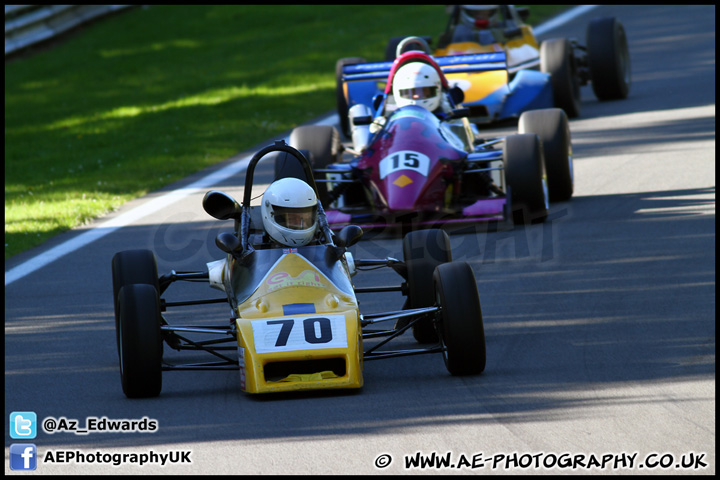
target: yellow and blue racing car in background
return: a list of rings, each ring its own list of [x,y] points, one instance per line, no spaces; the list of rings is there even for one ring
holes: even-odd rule
[[[351,135],[348,112],[353,105],[362,104],[372,108],[374,98],[384,90],[384,82],[395,58],[410,50],[418,50],[432,55],[443,70],[450,85],[460,87],[465,95],[461,106],[470,110],[469,118],[476,124],[483,125],[517,119],[525,111],[549,108],[562,108],[570,119],[579,116],[581,110],[580,87],[590,83],[598,100],[626,99],[631,85],[631,72],[628,42],[623,25],[614,17],[593,19],[588,26],[585,46],[574,39],[556,38],[538,42],[531,27],[524,23],[530,13],[527,7],[517,8],[512,5],[447,5],[450,16],[446,28],[432,49],[432,38],[428,36],[392,37],[387,44],[384,61],[368,63],[364,58],[356,57],[341,58],[336,65],[336,97],[341,129],[349,139]]]

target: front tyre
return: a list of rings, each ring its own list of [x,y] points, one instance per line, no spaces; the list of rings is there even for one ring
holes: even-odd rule
[[[541,142],[547,175],[547,180],[549,192],[549,200],[554,201],[565,201],[571,199],[574,189],[573,158],[569,124],[567,116],[562,109],[543,109],[524,112],[520,117],[518,124],[518,133],[533,133],[537,135]]]
[[[121,287],[118,298],[119,322],[118,344],[121,378],[123,391],[128,398],[139,398],[154,397],[160,394],[162,383],[162,357],[163,351],[161,329],[161,318],[159,298],[157,292],[153,286],[145,284],[134,284]]]
[[[486,346],[481,309],[476,281],[472,269],[467,262],[455,262],[439,265],[433,275],[437,304],[441,307],[439,327],[442,344],[445,348],[444,355],[446,366],[451,375],[471,375],[478,374],[484,371],[486,364]]]
[[[156,258],[151,250],[128,250],[116,253],[112,260],[113,296],[114,302],[115,318],[116,340],[119,335],[119,322],[118,299],[120,290],[126,285],[137,284],[145,284],[153,286],[159,293],[159,283]]]
[[[506,182],[509,189],[514,224],[543,223],[547,217],[549,208],[549,193],[547,185],[547,177],[539,137],[534,134],[507,135],[503,152],[504,168]]]

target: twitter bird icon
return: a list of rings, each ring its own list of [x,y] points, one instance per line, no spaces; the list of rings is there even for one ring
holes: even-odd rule
[[[11,438],[16,439],[35,439],[37,432],[37,418],[35,412],[11,412],[9,425]]]

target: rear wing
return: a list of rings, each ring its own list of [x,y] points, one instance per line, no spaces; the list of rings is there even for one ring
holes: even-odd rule
[[[497,52],[493,53],[469,54],[436,57],[432,57],[440,67],[444,74],[461,73],[470,73],[503,70],[507,70],[507,61],[505,52]],[[344,66],[342,70],[342,82],[366,81],[383,81],[387,80],[394,62],[384,62],[364,63]]]

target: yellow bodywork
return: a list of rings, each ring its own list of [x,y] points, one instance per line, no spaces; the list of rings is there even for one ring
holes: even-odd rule
[[[270,270],[250,297],[237,307],[237,330],[239,362],[242,389],[249,393],[261,393],[317,389],[358,388],[363,386],[362,367],[362,339],[358,305],[355,296],[345,293],[335,286],[332,281],[302,256],[296,253],[289,253],[282,256]],[[299,305],[304,313],[289,314],[283,309]]]
[[[522,36],[504,43],[496,43],[484,45],[474,42],[462,42],[452,43],[434,52],[434,57],[450,56],[464,54],[471,54],[501,52],[505,51],[508,65],[508,71],[496,71],[469,73],[452,73],[446,74],[448,81],[452,86],[456,84],[462,88],[465,94],[464,103],[474,103],[503,88],[508,84],[509,78],[508,72],[513,73],[516,67],[534,59],[539,59],[539,46],[529,26],[525,25],[521,27]]]
[[[450,73],[446,75],[449,84],[459,86],[464,91],[464,103],[471,103],[482,99],[502,88],[506,86],[508,82],[508,76],[507,71],[501,71],[480,72],[472,73]]]

